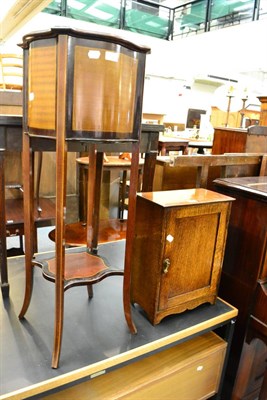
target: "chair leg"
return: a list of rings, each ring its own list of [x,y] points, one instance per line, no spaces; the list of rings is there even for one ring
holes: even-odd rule
[[[96,157],[95,183],[94,187],[95,187],[94,197],[93,222],[93,231],[92,246],[91,250],[96,254],[97,254],[98,249],[98,245],[99,223],[100,207],[101,191],[101,187],[103,172],[103,165],[104,153],[102,152],[97,152]],[[89,208],[86,213],[90,212]],[[90,183],[91,182],[88,182],[88,188]]]

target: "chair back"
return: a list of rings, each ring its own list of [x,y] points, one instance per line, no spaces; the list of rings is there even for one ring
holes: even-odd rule
[[[0,89],[7,90],[22,90],[23,80],[23,59],[22,55],[16,54],[0,54]]]

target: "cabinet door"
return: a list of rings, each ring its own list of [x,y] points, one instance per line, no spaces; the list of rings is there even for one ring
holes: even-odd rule
[[[228,219],[228,203],[218,203],[216,204],[208,204],[196,205],[188,207],[174,208],[168,211],[164,254],[160,292],[159,311],[170,309],[175,312],[180,312],[188,308],[193,308],[202,303],[207,302],[215,303],[225,243],[226,227]]]

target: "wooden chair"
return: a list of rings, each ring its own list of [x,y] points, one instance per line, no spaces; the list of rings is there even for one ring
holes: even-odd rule
[[[6,237],[12,237],[16,236],[19,237],[19,247],[7,249],[7,256],[22,255],[24,254],[23,238],[24,234],[23,192],[24,192],[22,183],[7,182],[5,185],[5,189],[16,194],[11,198],[6,198],[5,202],[6,216]],[[34,252],[38,251],[37,229],[41,227],[54,225],[55,215],[55,206],[52,200],[47,198],[40,198],[40,187],[42,168],[42,162],[43,156],[42,152],[38,152],[38,156],[36,172],[36,186],[34,204]]]
[[[0,54],[0,89],[9,90],[22,90],[23,74],[23,62],[22,55],[16,54]]]
[[[116,275],[124,275],[123,286],[123,297],[125,317],[131,333],[137,332],[131,317],[130,290],[130,264],[132,249],[138,170],[142,104],[146,54],[149,49],[114,36],[62,28],[56,28],[46,31],[24,36],[22,45],[24,53],[24,88],[23,165],[24,181],[25,257],[26,277],[25,298],[18,318],[23,318],[30,304],[33,282],[33,265],[41,267],[45,278],[55,283],[55,308],[54,341],[52,360],[52,368],[58,368],[62,337],[64,306],[64,291],[73,286],[87,285],[90,297],[92,285],[109,276]],[[104,152],[124,152],[125,146],[132,153],[130,199],[126,240],[124,271],[109,267],[97,254],[99,219],[99,204]],[[35,140],[42,140],[54,143],[56,152],[56,203],[55,258],[41,263],[33,259],[33,198],[34,188],[32,168],[32,158]],[[67,172],[67,151],[83,151],[87,150],[90,161],[88,175],[87,228],[87,247],[81,251],[73,254],[65,254],[65,224]]]

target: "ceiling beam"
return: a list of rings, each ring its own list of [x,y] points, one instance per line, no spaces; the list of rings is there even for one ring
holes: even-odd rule
[[[0,24],[0,42],[3,42],[10,38],[10,37],[26,23],[32,19],[35,15],[42,11],[45,7],[51,3],[51,0],[16,0],[15,4],[11,8],[4,19]]]

